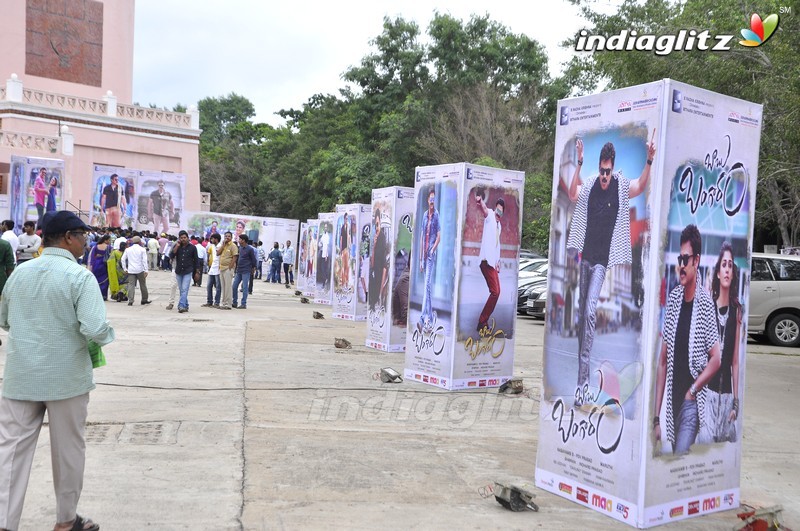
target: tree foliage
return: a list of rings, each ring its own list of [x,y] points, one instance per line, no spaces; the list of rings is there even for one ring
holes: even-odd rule
[[[216,210],[305,219],[333,209],[337,203],[369,202],[374,188],[396,185],[412,186],[415,166],[458,161],[479,162],[531,172],[525,204],[525,244],[543,251],[547,248],[547,230],[529,230],[533,222],[549,215],[549,174],[551,170],[552,121],[545,113],[555,108],[555,100],[566,93],[548,78],[544,48],[525,35],[517,35],[485,16],[474,16],[467,22],[436,13],[429,27],[427,45],[417,24],[401,18],[385,18],[382,32],[372,41],[373,51],[343,73],[344,85],[337,95],[316,93],[301,108],[278,111],[286,124],[277,128],[251,122],[255,112],[251,102],[236,94],[202,100],[199,105],[201,121],[201,188],[212,193],[212,208]]]
[[[201,143],[201,153],[219,145],[229,137],[229,129],[237,124],[247,122],[255,116],[255,109],[252,103],[243,96],[232,93],[227,96],[217,98],[209,97],[199,100],[198,107],[200,113]]]

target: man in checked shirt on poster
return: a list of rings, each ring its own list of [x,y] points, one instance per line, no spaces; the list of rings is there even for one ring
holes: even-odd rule
[[[590,359],[595,333],[597,305],[607,270],[615,266],[632,262],[629,200],[646,190],[656,149],[652,140],[647,146],[647,159],[639,178],[632,180],[625,178],[620,171],[614,171],[616,151],[613,144],[609,141],[602,147],[599,157],[598,173],[581,182],[580,174],[583,163],[583,140],[576,140],[577,164],[569,189],[569,200],[576,203],[566,248],[580,254],[579,279],[578,329],[578,375],[574,407],[582,407],[589,394]]]
[[[8,346],[0,406],[0,529],[18,530],[36,444],[46,410],[48,414],[54,488],[56,496],[56,531],[79,529],[96,531],[100,526],[76,514],[83,483],[85,456],[85,428],[90,391],[94,389],[92,361],[89,352],[89,344],[106,345],[115,339],[114,330],[106,318],[105,306],[94,275],[75,261],[84,253],[88,228],[74,213],[59,211],[43,216],[44,249],[40,258],[21,264],[10,278],[0,299],[0,327],[8,332]]]

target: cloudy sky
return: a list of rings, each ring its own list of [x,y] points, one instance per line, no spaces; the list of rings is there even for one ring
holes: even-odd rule
[[[384,15],[416,21],[424,33],[436,10],[467,21],[471,14],[486,14],[515,33],[527,34],[545,46],[550,57],[551,73],[557,73],[560,63],[568,59],[570,52],[559,48],[560,42],[575,35],[581,24],[576,8],[563,0],[538,1],[476,0],[406,0],[402,1],[374,0],[367,2],[301,0],[278,2],[267,0],[136,0],[133,101],[142,105],[155,104],[172,108],[176,103],[191,105],[208,96],[217,97],[236,92],[253,102],[257,115],[255,121],[279,125],[282,120],[273,113],[284,108],[298,108],[315,93],[335,93],[344,85],[341,74],[371,51],[369,41],[381,33]]]

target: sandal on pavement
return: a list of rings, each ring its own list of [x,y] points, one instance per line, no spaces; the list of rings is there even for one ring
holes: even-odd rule
[[[88,518],[84,518],[77,514],[76,517],[72,524],[72,526],[68,531],[99,531],[100,526]]]

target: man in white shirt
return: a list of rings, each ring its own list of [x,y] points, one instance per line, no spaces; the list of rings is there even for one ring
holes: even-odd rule
[[[323,227],[323,235],[319,238],[319,243],[321,247],[321,255],[322,263],[317,272],[322,274],[317,276],[322,280],[323,285],[323,289],[328,289],[330,277],[330,262],[329,260],[331,239],[327,227]]]
[[[282,262],[284,270],[285,284],[287,288],[290,283],[294,284],[293,268],[295,260],[295,254],[294,249],[291,245],[291,241],[287,240],[285,249],[282,254],[283,261]]]
[[[35,225],[35,221],[26,221],[23,226],[25,232],[18,237],[19,245],[16,256],[18,265],[33,258],[34,256],[39,250],[41,246],[41,238],[34,233]]]
[[[142,296],[141,304],[144,305],[152,303],[148,297],[148,292],[146,284],[146,279],[148,272],[148,265],[147,252],[141,244],[141,237],[135,236],[131,239],[131,243],[126,249],[121,260],[122,266],[128,275],[128,296],[129,300],[128,305],[132,307],[134,300],[137,281],[141,284]]]
[[[204,268],[207,264],[207,253],[206,248],[202,245],[203,239],[202,235],[197,238],[195,246],[197,248],[197,252],[200,262],[204,265],[199,270],[199,274],[195,283],[194,281],[194,285],[198,287],[202,287],[202,280]]]
[[[158,266],[159,242],[156,237],[150,237],[147,242],[148,260],[148,265],[149,269],[157,270]]]
[[[208,262],[209,266],[207,284],[207,303],[202,307],[210,307],[219,308],[221,293],[220,265],[217,256],[217,246],[220,244],[221,238],[217,232],[211,234],[209,243],[206,249]],[[213,293],[216,288],[216,294]]]
[[[488,327],[490,318],[496,306],[500,293],[500,282],[499,278],[500,264],[500,242],[501,226],[500,221],[504,213],[505,206],[503,198],[497,198],[494,210],[488,208],[482,195],[476,192],[475,200],[484,218],[479,260],[481,272],[485,278],[489,291],[489,295],[478,321],[477,331],[480,332]]]
[[[114,250],[119,250],[120,248],[121,243],[126,242],[127,242],[127,239],[123,236],[118,236],[114,241],[112,245]]]
[[[2,239],[6,240],[10,244],[12,248],[14,258],[16,264],[16,256],[19,245],[19,240],[17,236],[13,231],[15,225],[14,221],[10,220],[4,220],[0,225],[0,229],[3,229]]]

